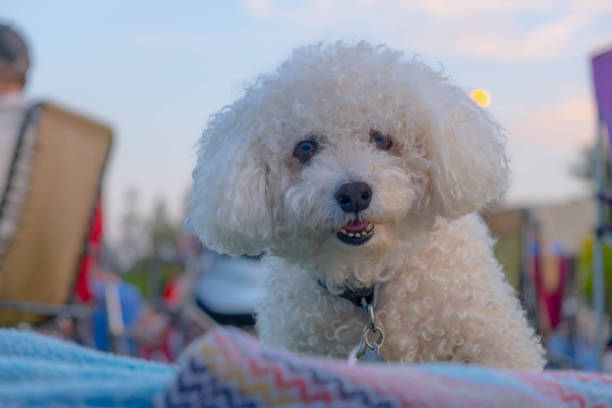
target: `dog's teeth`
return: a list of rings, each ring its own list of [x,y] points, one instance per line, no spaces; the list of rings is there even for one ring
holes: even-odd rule
[[[341,229],[341,231],[343,234],[347,234],[347,231],[345,229]]]
[[[371,231],[373,228],[373,223],[372,225],[371,223],[367,225],[366,229],[367,231]]]
[[[351,233],[346,234],[350,237],[352,237],[356,234]]]
[[[355,233],[355,237],[357,238],[361,237],[361,234],[359,233]]]

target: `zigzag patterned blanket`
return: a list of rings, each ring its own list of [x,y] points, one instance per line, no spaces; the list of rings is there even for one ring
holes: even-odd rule
[[[0,329],[0,407],[45,407],[151,407],[246,407],[276,406],[385,407],[612,407],[612,377],[578,372],[551,371],[542,373],[508,372],[472,366],[442,364],[349,366],[344,361],[305,357],[263,346],[250,336],[236,330],[219,329],[209,333],[190,346],[178,368],[94,351],[69,343],[28,332]]]
[[[442,364],[400,365],[381,365],[377,364],[350,366],[343,361],[305,357],[263,346],[253,338],[236,330],[218,329],[206,335],[191,346],[184,356],[178,374],[157,401],[158,407],[243,407],[290,406],[383,407],[612,407],[612,376],[566,371],[550,371],[542,373],[503,371],[474,366]]]

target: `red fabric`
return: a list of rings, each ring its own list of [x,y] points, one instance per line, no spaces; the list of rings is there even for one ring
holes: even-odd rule
[[[180,287],[178,283],[179,279],[175,276],[170,279],[170,280],[164,289],[162,296],[165,302],[169,306],[175,306],[179,303],[181,295]]]
[[[101,199],[98,197],[91,227],[87,242],[86,252],[81,261],[76,281],[75,292],[77,299],[82,302],[87,302],[91,300],[93,295],[89,287],[91,274],[94,267],[98,261],[99,251],[101,245],[103,233],[103,221]]]
[[[541,256],[536,256],[534,260],[535,283],[538,302],[540,306],[540,313],[544,313],[550,325],[549,329],[555,329],[561,323],[562,317],[562,308],[566,284],[569,276],[570,268],[570,259],[562,256],[557,256],[559,270],[558,285],[554,290],[548,291],[545,287],[542,274],[542,261]]]

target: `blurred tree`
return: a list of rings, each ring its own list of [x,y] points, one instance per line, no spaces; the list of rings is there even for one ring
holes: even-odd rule
[[[125,210],[121,217],[121,235],[118,247],[114,250],[119,264],[119,268],[123,271],[131,269],[139,260],[147,256],[148,249],[148,245],[146,237],[145,220],[139,207],[139,195],[137,189],[131,189],[125,192]]]
[[[592,185],[594,179],[595,153],[595,148],[594,144],[589,146],[585,146],[581,149],[580,153],[580,157],[579,161],[575,165],[570,168],[570,174],[587,182]]]
[[[182,231],[182,221],[173,219],[170,214],[165,200],[159,198],[155,203],[150,213],[146,214],[139,206],[139,195],[137,189],[129,189],[125,195],[125,209],[121,218],[121,237],[117,246],[114,251],[118,264],[119,270],[125,280],[136,285],[150,300],[155,299],[159,295],[167,280],[180,271],[174,263],[178,238]]]
[[[159,199],[155,204],[152,215],[147,221],[150,243],[150,254],[156,256],[166,258],[174,256],[176,246],[178,237],[182,229],[180,223],[171,220],[167,208],[166,201]]]

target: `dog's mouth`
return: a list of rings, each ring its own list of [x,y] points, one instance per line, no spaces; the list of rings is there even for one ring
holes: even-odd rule
[[[339,240],[346,244],[358,246],[364,244],[371,239],[374,234],[374,224],[366,220],[353,220],[346,223],[336,234]]]

